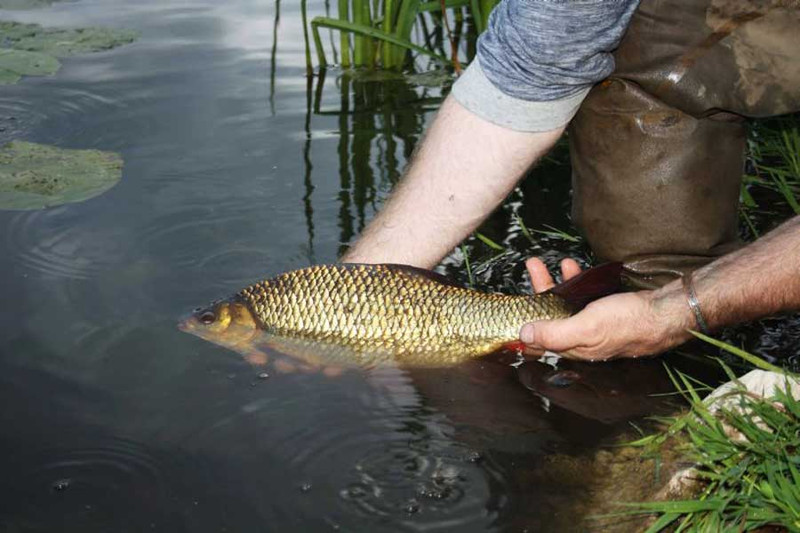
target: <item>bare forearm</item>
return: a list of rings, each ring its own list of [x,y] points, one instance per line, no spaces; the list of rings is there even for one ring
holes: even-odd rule
[[[371,263],[386,262],[404,263],[429,268],[436,264],[487,217],[504,199],[531,165],[555,143],[564,129],[540,133],[519,132],[500,127],[478,117],[464,108],[451,97],[445,101],[406,174],[383,208],[342,261]]]
[[[783,311],[800,309],[800,215],[790,220],[755,242],[700,269],[693,276],[695,288],[702,311],[710,328],[743,322]]]
[[[690,329],[700,329],[688,302],[687,293],[679,279],[657,290],[617,294],[590,303],[584,310],[567,319],[537,322],[525,325],[520,332],[520,339],[534,350],[549,350],[573,357],[588,360],[602,360],[618,357],[632,357],[661,353],[691,338]],[[693,273],[693,283],[703,316],[711,329],[755,319],[782,311],[800,309],[800,215],[757,241],[738,251],[720,258]],[[532,260],[528,266],[537,293],[553,284],[542,261]]]
[[[695,271],[692,276],[695,292],[705,321],[710,329],[744,322],[786,310],[800,309],[800,217],[795,217],[757,241],[733,253],[727,255]],[[684,323],[675,322],[675,336],[681,336],[677,330],[687,321],[694,330],[699,328],[688,305],[686,292],[678,280],[652,293],[653,300],[659,308],[683,309]]]

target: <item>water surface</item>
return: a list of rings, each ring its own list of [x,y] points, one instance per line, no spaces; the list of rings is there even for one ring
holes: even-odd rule
[[[236,354],[177,331],[176,320],[190,309],[281,271],[334,260],[378,209],[419,140],[442,92],[398,81],[378,82],[353,79],[335,68],[309,79],[305,75],[300,15],[295,2],[180,0],[75,0],[36,11],[0,13],[4,18],[50,25],[108,25],[138,30],[138,41],[115,50],[65,59],[61,71],[52,78],[29,78],[0,90],[0,142],[18,139],[69,147],[119,151],[125,161],[123,180],[113,190],[84,203],[30,212],[0,211],[0,425],[0,529],[7,531],[451,531],[560,530],[570,501],[581,497],[581,488],[554,477],[532,484],[530,474],[551,453],[587,454],[634,419],[654,409],[645,394],[665,386],[659,363],[622,364],[591,372],[576,387],[547,380],[554,370],[540,362],[514,369],[505,362],[480,362],[452,370],[351,372],[334,379],[307,373],[281,374],[251,367]],[[586,254],[579,245],[540,235],[531,242],[517,221],[521,216],[530,228],[567,227],[569,173],[562,151],[555,154],[518,190],[482,230],[510,251],[497,255],[474,239],[467,244],[478,285],[513,290],[525,285],[520,258],[537,252],[554,261],[568,253]],[[454,276],[467,282],[461,250],[444,262]],[[314,14],[324,13],[325,4],[312,2]],[[612,396],[617,398],[607,410],[597,406]],[[620,403],[645,407],[626,411]]]

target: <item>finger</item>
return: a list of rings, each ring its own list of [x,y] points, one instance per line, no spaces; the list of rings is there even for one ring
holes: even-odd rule
[[[543,292],[550,289],[555,285],[553,279],[544,263],[538,258],[529,258],[525,264],[531,279],[531,282],[536,293]]]
[[[567,359],[588,362],[595,362],[606,361],[617,358],[618,356],[614,354],[597,353],[596,349],[588,348],[576,348],[576,349],[559,352],[559,355]]]
[[[542,357],[546,352],[544,349],[526,346],[520,352],[524,360],[536,360]]]
[[[561,261],[560,265],[561,267],[562,277],[564,280],[568,280],[576,276],[581,273],[581,268],[579,264],[574,259],[566,258]]]
[[[527,345],[536,348],[559,353],[578,348],[585,345],[587,334],[581,322],[569,319],[541,321],[530,323],[523,325],[520,331],[520,340]]]

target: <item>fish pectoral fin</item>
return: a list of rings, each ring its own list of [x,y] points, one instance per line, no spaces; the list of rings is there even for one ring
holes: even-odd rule
[[[297,370],[297,366],[287,358],[279,358],[274,361],[273,366],[278,373],[285,374],[293,373]]]
[[[255,348],[250,348],[243,353],[244,359],[249,363],[254,366],[265,366],[269,359],[268,355],[264,352]]]
[[[341,376],[344,372],[346,368],[339,366],[326,366],[322,368],[322,372],[326,377],[335,378]]]

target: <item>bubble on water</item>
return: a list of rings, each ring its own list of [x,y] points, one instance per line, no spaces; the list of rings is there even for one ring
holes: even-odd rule
[[[482,461],[483,460],[483,456],[480,452],[476,451],[471,451],[466,455],[465,460],[466,462],[473,463],[478,463]]]
[[[419,501],[415,499],[412,499],[405,503],[405,512],[408,514],[415,514],[419,512],[421,507]]]
[[[57,492],[60,492],[68,489],[71,484],[71,479],[65,478],[67,479],[60,479],[56,481],[52,484],[52,489]]]

